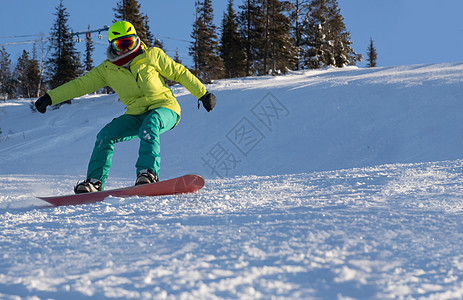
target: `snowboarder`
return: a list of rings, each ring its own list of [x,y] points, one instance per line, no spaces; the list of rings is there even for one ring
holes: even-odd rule
[[[133,25],[126,21],[117,21],[109,28],[108,35],[109,45],[107,49],[107,59],[86,74],[54,89],[39,98],[35,103],[37,110],[42,113],[46,112],[47,106],[54,105],[70,99],[88,94],[109,85],[117,94],[126,107],[125,114],[111,121],[98,133],[87,171],[87,179],[77,184],[74,189],[75,194],[99,191],[103,190],[109,171],[115,143],[129,140],[137,137],[140,138],[139,155],[136,165],[137,175],[135,185],[157,182],[160,168],[160,142],[159,135],[175,127],[179,122],[181,109],[171,90],[166,85],[162,77],[181,83],[194,96],[198,98],[208,112],[212,110],[216,103],[216,97],[207,91],[204,85],[184,66],[175,62],[160,49],[156,47],[148,48],[139,38]]]

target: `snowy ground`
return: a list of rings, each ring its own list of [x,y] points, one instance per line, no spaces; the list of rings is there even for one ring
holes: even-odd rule
[[[82,179],[95,135],[102,126],[124,110],[114,96],[89,97],[43,115],[30,112],[27,99],[0,103],[0,284],[0,298],[81,299],[121,298],[128,299],[266,299],[270,298],[311,299],[458,299],[463,297],[463,200],[461,152],[463,148],[462,64],[312,71],[296,73],[282,77],[248,78],[221,81],[209,87],[219,98],[218,108],[211,113],[196,111],[194,99],[181,88],[174,87],[185,113],[176,130],[163,135],[163,179],[189,173],[198,173],[206,178],[206,188],[195,194],[149,198],[109,198],[98,204],[53,208],[34,196],[69,193],[76,181]],[[133,184],[137,142],[117,145],[108,188]]]

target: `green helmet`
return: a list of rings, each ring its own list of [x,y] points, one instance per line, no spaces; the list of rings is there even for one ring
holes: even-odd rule
[[[126,36],[131,35],[136,35],[136,31],[134,27],[130,22],[124,21],[118,21],[113,24],[109,29],[108,34],[108,38],[109,42],[111,42],[115,39]]]

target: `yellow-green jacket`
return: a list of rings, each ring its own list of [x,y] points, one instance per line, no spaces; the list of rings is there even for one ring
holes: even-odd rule
[[[170,80],[178,82],[188,89],[191,94],[199,99],[206,93],[206,89],[202,83],[186,68],[182,65],[175,62],[160,49],[155,47],[147,49],[145,47],[143,54],[136,56],[130,64],[130,70],[116,65],[107,60],[84,75],[78,78],[60,86],[48,92],[52,100],[52,105],[57,104],[70,99],[88,94],[106,86],[110,86],[117,94],[122,102],[127,106],[126,114],[137,115],[142,114],[157,107],[164,107],[172,110],[180,116],[181,109],[171,90],[166,85],[162,76]]]

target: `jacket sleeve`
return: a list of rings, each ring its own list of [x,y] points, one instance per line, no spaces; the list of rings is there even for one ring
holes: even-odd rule
[[[194,96],[199,99],[206,94],[206,89],[199,79],[190,72],[187,68],[173,60],[160,49],[158,48],[151,48],[153,54],[153,60],[156,68],[159,73],[166,78],[177,82],[181,84]]]
[[[87,73],[80,77],[66,83],[48,92],[48,93],[52,100],[52,105],[54,105],[62,102],[68,100],[88,94],[94,92],[103,87],[107,86],[105,79],[101,70],[103,67],[103,63],[101,65],[93,69]]]

